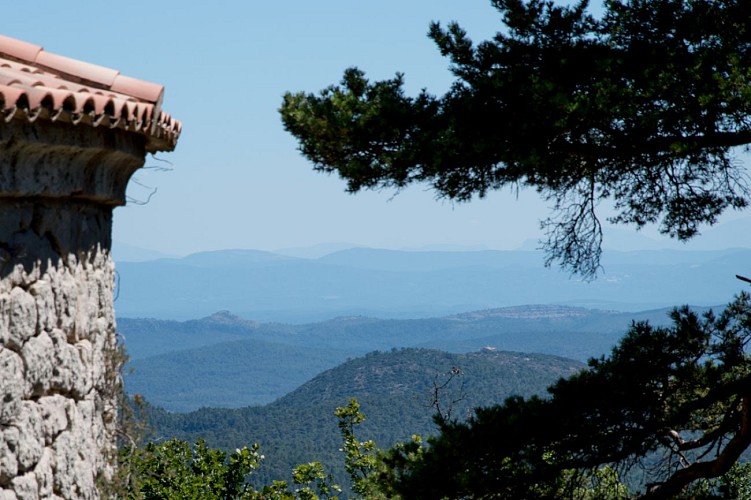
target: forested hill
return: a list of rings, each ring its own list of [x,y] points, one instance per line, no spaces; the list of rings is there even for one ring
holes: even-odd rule
[[[353,396],[364,402],[371,401],[378,402],[385,398],[408,399],[423,395],[421,403],[429,403],[434,386],[442,384],[452,379],[442,397],[462,399],[454,406],[457,414],[463,414],[475,407],[499,402],[511,394],[526,396],[539,393],[548,386],[551,380],[567,376],[582,368],[583,364],[570,359],[548,355],[498,351],[492,348],[486,348],[480,351],[463,354],[457,354],[431,349],[393,349],[389,352],[376,351],[346,362],[336,368],[323,372],[295,390],[274,402],[272,406],[291,407],[312,406],[322,401],[345,401]]]
[[[358,399],[367,418],[358,431],[359,439],[375,439],[379,446],[388,447],[417,433],[428,435],[434,431],[432,402],[435,387],[447,385],[438,391],[438,398],[444,413],[451,407],[451,416],[462,418],[473,408],[500,402],[512,394],[527,395],[542,393],[549,384],[582,368],[583,363],[554,356],[485,350],[466,354],[456,354],[426,349],[395,349],[387,352],[375,352],[346,362],[315,377],[289,394],[268,405],[235,409],[202,409],[186,414],[170,413],[156,409],[153,415],[154,435],[161,439],[176,436],[190,441],[203,437],[210,445],[230,449],[256,442],[260,443],[267,458],[257,476],[263,480],[287,477],[292,466],[316,460],[324,461],[341,479],[343,472],[339,433],[334,413],[335,407],[345,405],[352,396]]]
[[[626,331],[632,319],[648,319],[654,324],[666,323],[668,310],[626,313],[559,306],[520,306],[479,311],[438,318],[406,320],[385,320],[361,317],[344,317],[322,322],[300,325],[252,322],[222,312],[203,319],[183,322],[145,319],[118,319],[118,326],[125,339],[134,372],[126,376],[126,389],[131,393],[140,393],[153,403],[173,411],[190,411],[204,406],[235,407],[268,403],[288,393],[321,372],[352,358],[372,351],[406,347],[424,347],[459,353],[474,351],[490,346],[499,350],[551,354],[584,361],[588,358],[605,354]]]

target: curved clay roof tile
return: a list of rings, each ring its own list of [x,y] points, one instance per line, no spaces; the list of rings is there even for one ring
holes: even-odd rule
[[[106,113],[107,105],[113,100],[108,97],[97,93],[93,93],[92,97],[94,104],[94,112],[98,115]]]
[[[68,93],[64,98],[62,104],[60,108],[63,111],[70,113],[74,113],[77,108],[77,104],[75,96],[73,93]]]
[[[160,109],[165,89],[162,85],[125,76],[115,70],[47,52],[42,47],[0,35],[0,107],[6,120],[21,119],[32,121],[39,119],[58,120],[90,126],[106,126],[126,130],[146,136],[146,151],[173,150],[181,131],[181,123]]]
[[[28,93],[29,99],[29,110],[37,110],[45,106],[45,102],[50,103],[54,102],[54,99],[48,91],[44,91],[40,92],[32,92]]]
[[[111,115],[112,119],[116,120],[120,120],[123,115],[127,115],[127,111],[128,113],[127,107],[124,102],[122,102],[118,99],[112,99],[112,110]]]
[[[42,50],[37,56],[35,61],[39,66],[55,70],[65,74],[93,82],[107,87],[111,86],[115,79],[119,73],[115,70],[51,53]]]
[[[72,94],[69,90],[63,89],[47,89],[46,92],[52,99],[53,108],[49,111],[53,111],[64,108],[65,101]]]
[[[17,84],[22,84],[22,80],[13,76],[9,75],[1,75],[0,73],[0,84],[8,86],[19,85]]]
[[[43,49],[41,46],[36,45],[2,35],[0,35],[0,52],[21,60],[30,61],[34,61],[36,57]]]
[[[162,99],[164,87],[161,85],[136,79],[122,75],[118,75],[110,87],[113,91],[136,97],[149,102],[156,103]]]
[[[17,108],[17,103],[23,98],[25,98],[25,92],[21,89],[16,88],[4,85],[0,85],[0,92],[3,96],[3,109],[6,111]]]

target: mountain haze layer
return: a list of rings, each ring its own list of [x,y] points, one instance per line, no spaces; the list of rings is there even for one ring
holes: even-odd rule
[[[751,250],[693,251],[662,250],[606,253],[602,262],[604,271],[593,283],[578,280],[559,270],[543,266],[544,256],[538,251],[411,252],[357,248],[335,252],[313,260],[251,250],[228,250],[195,254],[179,259],[161,259],[143,262],[123,262],[119,264],[119,295],[116,305],[119,316],[185,320],[205,317],[219,310],[229,310],[241,317],[266,322],[303,323],[339,316],[357,315],[393,318],[425,318],[481,309],[531,304],[557,304],[626,311],[636,311],[682,304],[713,306],[726,303],[744,286],[734,278],[735,274],[750,273]]]

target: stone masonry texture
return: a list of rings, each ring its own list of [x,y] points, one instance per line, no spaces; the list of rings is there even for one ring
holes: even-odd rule
[[[117,407],[120,384],[113,302],[115,270],[110,254],[113,207],[123,204],[126,185],[132,173],[144,163],[143,138],[120,131],[11,121],[0,125],[0,499],[99,499],[98,485],[109,480],[115,471]]]

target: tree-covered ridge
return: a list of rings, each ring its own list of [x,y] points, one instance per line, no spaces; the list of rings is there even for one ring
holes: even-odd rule
[[[493,348],[486,348],[481,351],[463,354],[457,354],[429,349],[393,349],[388,352],[375,351],[320,374],[294,391],[272,403],[281,406],[303,406],[322,401],[345,401],[353,397],[363,402],[384,396],[409,399],[423,394],[423,403],[429,403],[435,383],[441,384],[453,373],[457,378],[456,383],[450,389],[459,395],[457,385],[461,385],[461,408],[468,410],[502,400],[512,394],[525,397],[543,392],[551,380],[566,377],[580,369],[583,365],[573,360],[549,355],[497,351]]]
[[[565,7],[549,0],[492,0],[504,25],[492,39],[474,44],[458,24],[430,24],[429,35],[449,61],[456,81],[447,93],[437,97],[424,90],[414,98],[404,94],[402,74],[390,80],[370,82],[359,68],[346,69],[340,84],[317,93],[286,93],[280,110],[285,128],[297,138],[300,150],[320,172],[338,172],[352,192],[365,188],[402,188],[417,181],[429,184],[440,196],[462,201],[505,187],[531,186],[553,205],[553,215],[546,221],[548,258],[588,277],[596,273],[601,252],[602,230],[596,207],[601,201],[611,201],[615,212],[609,221],[640,226],[657,222],[662,231],[682,241],[696,235],[701,224],[712,224],[725,209],[746,207],[749,194],[745,171],[734,155],[735,147],[751,144],[751,8],[746,0],[605,0],[602,18],[590,16],[586,0]]]
[[[465,418],[474,407],[499,403],[511,395],[527,396],[543,393],[550,384],[581,369],[584,365],[575,361],[553,356],[487,351],[465,354],[454,354],[428,349],[397,349],[387,352],[375,352],[346,362],[315,377],[293,392],[269,405],[236,409],[206,408],[186,414],[169,413],[154,408],[151,417],[154,438],[163,439],[175,437],[192,442],[203,439],[211,446],[230,450],[252,443],[259,443],[267,456],[263,466],[256,474],[259,483],[287,477],[293,466],[299,463],[319,461],[332,471],[339,482],[343,481],[344,473],[338,451],[340,445],[333,411],[354,397],[358,399],[368,417],[361,425],[361,434],[375,440],[382,447],[389,447],[400,441],[409,440],[412,434],[430,435],[437,431],[433,421],[435,389],[449,383],[438,392],[441,408],[455,417]]]
[[[215,316],[185,322],[123,319],[118,323],[124,334],[129,352],[132,345],[140,357],[129,364],[135,370],[125,376],[127,392],[141,394],[154,404],[172,411],[191,411],[202,407],[238,407],[268,403],[292,391],[318,374],[344,362],[372,351],[406,347],[426,347],[457,353],[477,351],[488,345],[504,351],[531,352],[559,355],[582,361],[609,351],[632,319],[648,319],[655,324],[666,324],[668,311],[649,311],[635,314],[547,305],[498,308],[437,318],[394,320],[360,317],[338,318],[324,322],[296,325],[253,323],[223,313],[219,322]],[[168,348],[174,350],[145,358],[144,353]]]

